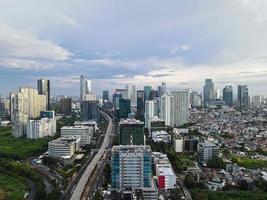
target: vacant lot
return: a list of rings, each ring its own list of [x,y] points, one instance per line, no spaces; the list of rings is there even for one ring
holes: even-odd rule
[[[0,157],[3,157],[15,159],[25,159],[36,154],[46,152],[47,148],[48,139],[28,140],[30,139],[22,138],[16,138],[12,137],[11,128],[12,127],[0,127]]]
[[[26,184],[22,181],[20,179],[16,178],[0,173],[0,200],[20,200],[24,198],[24,195],[26,191]]]

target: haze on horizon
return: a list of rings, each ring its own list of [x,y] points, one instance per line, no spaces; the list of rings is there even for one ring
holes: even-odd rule
[[[201,92],[205,78],[212,78],[219,89],[228,84],[248,84],[251,94],[267,95],[267,47],[267,1],[261,0],[198,0],[143,1],[105,0],[77,0],[73,1],[59,0],[55,1],[51,0],[42,1],[30,0],[21,1],[17,0],[0,0],[0,94],[6,95],[20,86],[36,86],[36,79],[45,77],[51,80],[52,94],[79,95],[79,79],[80,73],[92,80],[93,91],[118,88],[130,83],[135,84],[140,87],[147,84],[155,86],[165,80],[169,88],[192,88]]]

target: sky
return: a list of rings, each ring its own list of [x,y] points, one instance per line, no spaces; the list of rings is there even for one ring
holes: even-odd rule
[[[79,95],[79,78],[81,74],[92,80],[93,91],[98,94],[105,89],[124,88],[128,83],[135,84],[139,89],[145,85],[151,85],[155,87],[165,81],[169,90],[175,89],[188,88],[198,91],[202,90],[205,78],[212,78],[217,88],[221,89],[226,85],[230,84],[236,87],[239,84],[247,84],[251,95],[267,95],[267,0],[193,0],[136,0],[132,1],[116,0],[0,0],[0,94],[6,95],[11,91],[15,91],[21,86],[29,86],[36,87],[37,78],[47,78],[51,80],[51,95]]]

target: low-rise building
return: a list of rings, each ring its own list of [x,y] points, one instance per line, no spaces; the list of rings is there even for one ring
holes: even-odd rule
[[[48,156],[55,158],[62,159],[68,159],[72,157],[75,153],[77,151],[80,149],[80,137],[78,136],[75,136],[71,137],[63,137],[53,140],[48,143]]]
[[[155,142],[159,142],[170,143],[171,141],[171,135],[165,131],[155,131],[153,132],[152,133],[152,141]]]

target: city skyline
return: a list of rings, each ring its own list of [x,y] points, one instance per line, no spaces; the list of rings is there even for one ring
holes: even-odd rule
[[[170,3],[149,1],[145,2],[137,1],[128,3],[121,1],[108,2],[100,1],[93,1],[87,2],[80,0],[73,2],[53,1],[37,2],[30,0],[22,3],[13,0],[6,2],[1,2],[0,7],[5,8],[0,15],[0,84],[6,86],[1,88],[0,94],[5,95],[23,85],[35,86],[37,79],[44,77],[51,80],[51,95],[79,95],[79,77],[81,73],[92,81],[93,91],[120,88],[130,83],[140,88],[144,85],[150,85],[155,86],[162,82],[166,82],[169,89],[191,88],[198,91],[202,91],[203,81],[207,78],[212,78],[218,88],[222,89],[226,85],[248,84],[251,95],[267,95],[266,83],[266,57],[267,53],[264,45],[267,40],[266,18],[267,2],[246,0],[209,2],[209,0],[203,0],[196,3],[192,1],[174,1]]]

